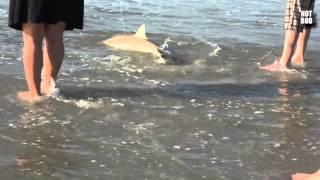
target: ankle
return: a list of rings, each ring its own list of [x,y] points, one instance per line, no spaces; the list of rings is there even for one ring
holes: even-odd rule
[[[280,59],[277,63],[283,67],[288,68],[289,65],[288,64],[289,61],[286,61],[282,59]]]
[[[29,91],[30,96],[33,97],[40,97],[41,95],[41,93],[37,91]]]
[[[295,55],[292,57],[292,61],[295,62],[304,62],[304,56],[302,55]]]
[[[54,78],[50,76],[46,76],[42,81],[44,84],[49,86],[50,85],[55,84],[55,79]]]

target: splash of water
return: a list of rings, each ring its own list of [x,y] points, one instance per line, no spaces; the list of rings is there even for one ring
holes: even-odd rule
[[[166,39],[165,39],[164,43],[158,48],[163,51],[169,47],[169,44],[168,43],[173,41],[169,38],[168,38]]]

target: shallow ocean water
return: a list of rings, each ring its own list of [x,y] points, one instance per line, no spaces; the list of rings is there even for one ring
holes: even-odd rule
[[[296,171],[311,172],[319,169],[320,145],[320,96],[319,29],[315,29],[310,39],[306,66],[285,74],[278,73],[272,74],[259,70],[259,65],[272,62],[281,52],[281,46],[283,38],[282,21],[284,1],[191,1],[185,2],[177,0],[171,1],[164,0],[160,2],[135,0],[125,1],[107,1],[87,0],[86,7],[85,31],[66,32],[66,57],[57,86],[60,92],[57,96],[47,98],[44,102],[34,105],[29,105],[19,102],[15,97],[17,91],[25,88],[21,59],[22,42],[19,33],[6,28],[8,2],[0,2],[0,21],[3,25],[0,29],[0,118],[0,179],[24,180],[29,179],[65,179],[69,180],[100,179],[173,179],[279,180],[286,179]],[[153,56],[144,54],[116,51],[105,47],[100,43],[116,33],[132,33],[144,22],[147,26],[148,35],[151,40],[171,53],[166,65],[155,64]]]

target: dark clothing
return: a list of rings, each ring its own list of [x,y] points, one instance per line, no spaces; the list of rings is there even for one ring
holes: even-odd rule
[[[33,23],[56,24],[62,21],[66,23],[66,30],[81,29],[83,28],[84,4],[84,0],[10,0],[9,13],[9,27],[19,30],[22,30],[22,23]]]

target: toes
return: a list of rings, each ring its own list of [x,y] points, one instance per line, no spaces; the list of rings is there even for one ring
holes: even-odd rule
[[[29,92],[19,92],[17,95],[18,99],[22,100],[20,101],[32,102],[30,103],[37,102],[38,102],[42,100],[41,97],[42,96],[37,95],[33,95]]]

